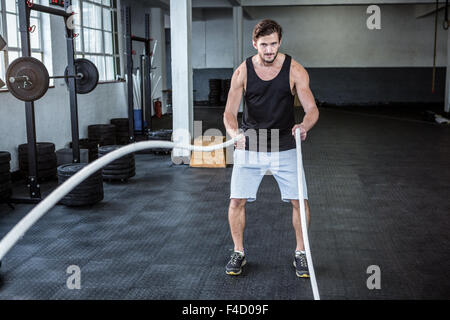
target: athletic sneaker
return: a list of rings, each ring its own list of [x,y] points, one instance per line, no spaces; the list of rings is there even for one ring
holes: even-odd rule
[[[305,253],[296,252],[295,255],[293,264],[296,269],[296,274],[298,277],[305,278],[309,278],[309,272],[306,255]]]
[[[242,253],[238,252],[233,252],[233,253],[230,260],[226,266],[226,273],[229,275],[237,275],[241,274],[242,270],[242,268],[246,263],[245,257]]]

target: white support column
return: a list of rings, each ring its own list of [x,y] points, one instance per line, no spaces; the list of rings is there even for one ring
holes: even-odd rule
[[[190,144],[193,131],[193,79],[191,59],[192,23],[192,4],[191,0],[186,0],[182,1],[176,0],[170,0],[170,7],[171,37],[171,57],[172,79],[173,126],[173,140],[175,143]],[[176,164],[188,164],[190,157],[190,151],[176,148],[172,150],[172,161]]]
[[[447,34],[447,62],[446,81],[445,100],[445,107],[444,105],[445,112],[450,112],[450,32],[446,30]]]
[[[240,6],[233,6],[233,30],[234,40],[233,44],[234,46],[233,69],[236,70],[239,65],[243,62],[243,8]],[[243,100],[240,107],[239,112],[243,112]]]

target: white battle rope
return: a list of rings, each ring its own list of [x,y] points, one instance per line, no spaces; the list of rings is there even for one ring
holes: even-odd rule
[[[297,159],[297,171],[299,199],[300,211],[301,224],[303,240],[305,248],[310,276],[311,284],[312,289],[315,300],[320,300],[320,297],[316,280],[313,264],[311,252],[309,244],[307,225],[305,207],[304,199],[303,182],[303,164],[302,160],[301,139],[300,130],[298,127],[295,132],[296,139]]]
[[[78,185],[94,173],[110,163],[131,153],[137,152],[142,150],[154,148],[177,148],[200,152],[209,152],[220,149],[227,148],[243,137],[242,134],[221,144],[209,146],[205,146],[183,145],[168,141],[145,141],[128,145],[109,153],[88,165],[67,180],[43,200],[26,215],[0,242],[0,261],[7,253],[42,216]]]

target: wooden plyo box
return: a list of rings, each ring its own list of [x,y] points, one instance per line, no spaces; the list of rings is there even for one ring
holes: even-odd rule
[[[210,152],[192,152],[191,157],[190,163],[190,167],[220,168],[226,168],[226,164],[225,149],[223,148]],[[221,144],[225,142],[225,136],[202,136],[195,139],[193,144],[196,146],[209,146],[214,145]]]

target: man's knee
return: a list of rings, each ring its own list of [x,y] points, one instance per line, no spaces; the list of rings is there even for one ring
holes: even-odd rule
[[[230,199],[230,208],[235,209],[240,209],[244,207],[246,207],[245,206],[247,199],[243,199],[234,198]]]
[[[293,200],[295,199],[291,200],[291,203],[294,209],[298,209],[298,210],[300,209],[299,200]],[[309,209],[308,204],[308,200],[306,199],[304,199],[305,207],[306,211],[307,210]]]

